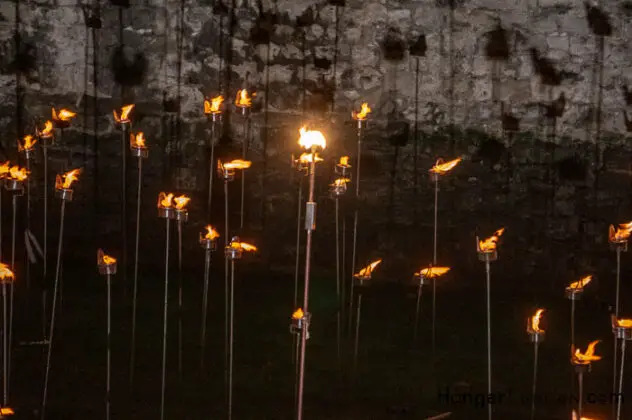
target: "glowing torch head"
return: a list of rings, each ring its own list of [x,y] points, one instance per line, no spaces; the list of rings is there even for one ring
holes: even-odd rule
[[[354,120],[357,120],[362,121],[367,119],[368,114],[372,111],[370,107],[369,108],[368,103],[362,103],[360,112],[352,111],[352,116]]]
[[[210,100],[205,100],[204,103],[204,113],[208,115],[209,114],[219,114],[223,111],[221,111],[221,106],[224,100],[223,96],[219,96],[215,97]]]
[[[131,105],[126,105],[121,108],[120,113],[115,110],[113,110],[113,115],[116,122],[120,124],[127,124],[131,122],[130,118],[130,114],[132,110],[133,110],[135,106],[134,104],[129,104]]]
[[[299,131],[300,137],[298,142],[301,147],[308,150],[315,148],[326,149],[326,140],[323,134],[319,131],[307,130],[306,127],[302,127]]]

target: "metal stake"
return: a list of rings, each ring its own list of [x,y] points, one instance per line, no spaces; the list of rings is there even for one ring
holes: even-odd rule
[[[362,301],[362,293],[361,291],[357,293],[358,298],[356,312],[355,331],[354,348],[353,365],[353,369],[354,377],[357,373],[357,364],[358,358],[359,340],[360,324]]]
[[[582,402],[583,396],[583,371],[578,371],[578,381],[579,387],[578,408],[578,416],[580,420],[582,417],[582,412],[583,414],[582,408],[583,400]]]
[[[532,390],[531,413],[531,420],[534,420],[535,410],[535,403],[536,395],[537,381],[538,361],[539,341],[535,340],[534,343],[534,355],[533,378]]]
[[[356,163],[355,194],[354,216],[353,225],[352,253],[351,268],[351,280],[349,296],[349,330],[351,329],[351,325],[353,304],[354,282],[353,275],[355,274],[357,241],[358,221],[358,208],[359,204],[360,182],[361,151],[362,141],[362,121],[358,120],[357,123],[357,156]]]
[[[225,270],[224,274],[225,280],[225,343],[225,378],[226,386],[228,383],[228,368],[229,346],[229,260],[225,256]],[[225,227],[224,233],[225,237],[225,246],[228,246],[230,242],[229,227],[228,198],[228,178],[225,176],[224,181]]]
[[[165,280],[164,303],[163,328],[162,364],[161,400],[160,419],[164,420],[165,416],[164,410],[165,404],[166,372],[166,363],[167,341],[167,328],[168,306],[168,295],[169,273],[169,254],[170,232],[170,218],[166,218],[165,264]]]
[[[127,181],[127,152],[129,133],[128,135],[129,124],[122,124],[122,131],[121,148],[122,146],[121,161],[122,180],[121,185],[121,223],[122,247],[121,262],[124,297],[127,298],[128,289],[127,278]]]
[[[3,371],[5,374],[3,376],[3,404],[6,405],[8,404],[8,376],[6,372],[8,372],[8,350],[7,352],[8,345],[7,334],[8,336],[7,321],[7,287],[6,282],[2,282],[3,308]]]
[[[211,248],[205,250],[205,264],[204,275],[203,296],[202,311],[201,334],[201,341],[200,346],[201,350],[200,367],[202,368],[204,367],[205,355],[206,333],[207,312],[208,304],[208,293],[210,272],[211,256]]]
[[[491,354],[491,320],[490,289],[491,269],[491,265],[488,259],[485,264],[486,270],[486,291],[487,313],[487,363],[488,395],[491,395],[492,391]],[[491,404],[488,404],[488,419],[491,420],[492,418],[492,408]]]
[[[8,382],[10,386],[12,358],[12,342],[14,303],[14,285],[12,281],[9,290],[10,295],[9,300],[9,336],[8,359],[8,371],[6,371],[5,376],[8,376]],[[15,253],[16,231],[17,201],[18,193],[14,192],[12,195],[12,235],[11,258],[11,269],[15,272]]]
[[[209,182],[207,212],[207,216],[210,220],[212,209],[212,193],[213,181],[215,168],[214,159],[215,161],[214,154],[216,131],[217,114],[213,113],[212,115],[211,134],[211,139],[209,171]]]
[[[242,159],[246,160],[246,155],[248,150],[249,136],[249,123],[250,121],[248,109],[244,107],[243,112],[245,113],[244,117],[243,136],[244,134],[242,149]],[[243,229],[244,223],[244,216],[245,194],[245,173],[242,173],[241,184],[240,224],[240,229]]]
[[[339,198],[335,197],[335,226],[336,248],[336,288],[337,310],[336,338],[337,342],[337,355],[338,363],[341,364],[341,308],[342,306],[341,293],[340,248],[339,214]]]
[[[230,292],[230,303],[229,340],[229,355],[228,394],[228,420],[232,420],[232,405],[233,383],[233,357],[234,335],[234,289],[235,267],[235,260],[231,260],[231,269]]]
[[[179,379],[182,380],[183,366],[183,350],[182,346],[183,334],[182,316],[183,306],[183,282],[182,259],[182,219],[177,219],[178,245],[178,271],[179,275],[178,294],[178,369]]]
[[[615,315],[618,319],[619,315],[619,304],[620,282],[621,255],[622,248],[621,246],[616,246],[616,287],[615,310]],[[614,393],[616,388],[617,370],[618,348],[618,338],[615,334],[614,339],[613,372],[613,384],[612,388]]]
[[[295,247],[296,251],[295,260],[294,292],[293,306],[295,309],[298,305],[298,283],[300,263],[300,248],[301,230],[302,208],[302,194],[303,184],[302,173],[299,173],[299,181],[297,203],[297,222],[296,243]],[[294,345],[298,346],[298,338],[296,334],[292,335]],[[292,363],[296,362],[295,356],[298,356],[298,351],[292,353]]]
[[[416,343],[417,339],[418,332],[419,318],[421,308],[422,292],[422,281],[420,277],[420,281],[419,284],[417,288],[417,293],[416,304],[414,324],[413,341],[413,343]]]
[[[134,381],[135,363],[136,331],[137,298],[138,288],[138,271],[139,259],[140,219],[142,180],[142,157],[139,156],[138,161],[137,201],[136,218],[135,254],[134,269],[134,275],[132,311],[132,321],[131,344],[130,367],[130,387],[133,388]]]
[[[110,420],[110,406],[111,372],[111,274],[107,274],[107,360],[106,389],[106,420]]]
[[[617,411],[616,420],[620,420],[621,410],[622,401],[623,383],[624,363],[625,359],[626,339],[621,339],[621,360],[619,376],[619,383],[617,399]]]

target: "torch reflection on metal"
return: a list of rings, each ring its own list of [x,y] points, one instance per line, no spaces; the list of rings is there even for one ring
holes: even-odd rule
[[[250,112],[252,105],[252,98],[246,88],[238,91],[235,101],[235,105],[240,111],[243,117],[242,146],[242,159],[246,160],[248,151],[250,132],[249,134],[250,124]],[[240,229],[243,229],[244,223],[245,190],[245,173],[243,173],[241,181],[241,190],[240,213]],[[254,92],[252,96],[256,95]]]
[[[544,309],[538,309],[534,315],[528,318],[526,330],[529,336],[530,340],[534,345],[533,379],[532,386],[531,415],[531,420],[534,420],[535,410],[535,404],[537,384],[538,359],[539,345],[545,338],[545,331],[539,327]]]
[[[419,318],[421,306],[422,291],[422,287],[432,282],[433,288],[433,314],[434,314],[436,290],[436,279],[450,271],[450,267],[435,267],[431,265],[429,267],[425,268],[414,274],[414,282],[417,287],[417,293],[415,314],[413,336],[413,343],[416,343],[418,331]],[[434,322],[435,318],[434,315],[432,319],[433,323],[433,344],[434,342],[434,331],[435,333]]]
[[[362,293],[367,281],[370,280],[375,269],[382,261],[382,259],[378,259],[367,266],[361,269],[358,273],[354,274],[354,282],[357,289],[357,299],[355,321],[355,335],[354,342],[353,365],[353,370],[354,376],[357,372],[357,364],[359,345],[360,322],[361,318],[362,298]],[[349,314],[350,318],[351,314]]]
[[[115,258],[104,254],[103,250],[99,249],[97,253],[97,266],[100,275],[106,276],[107,298],[107,308],[106,351],[106,420],[110,420],[110,407],[111,373],[111,276],[117,273],[117,262]]]
[[[148,157],[148,150],[143,132],[130,134],[130,150],[133,157],[137,158],[138,166],[137,193],[136,222],[135,247],[134,270],[132,306],[132,325],[131,340],[130,363],[130,386],[133,387],[134,380],[135,364],[136,322],[137,303],[138,281],[140,226],[141,192],[142,188],[142,160]]]
[[[41,414],[41,419],[44,420],[45,416],[50,369],[53,338],[55,323],[56,305],[59,286],[59,282],[63,241],[65,211],[66,203],[72,201],[73,197],[73,191],[72,186],[73,182],[78,180],[81,169],[74,169],[56,177],[55,190],[55,195],[61,199],[60,228],[59,232],[57,256],[53,294],[48,341],[47,358]]]
[[[230,269],[231,273],[229,298],[230,302],[229,317],[229,342],[228,365],[228,420],[232,420],[232,408],[233,376],[233,357],[234,335],[234,293],[235,271],[235,261],[242,258],[243,252],[256,252],[257,248],[253,245],[242,242],[239,237],[233,237],[229,245],[225,247],[225,256],[227,260],[230,260],[231,267]]]
[[[13,273],[6,264],[0,263],[0,282],[2,285],[3,309],[3,372],[9,372],[8,332],[8,315],[7,310],[8,306],[7,301],[7,285],[12,286],[15,278]],[[3,403],[4,405],[8,404],[9,378],[8,374],[3,374]]]
[[[26,172],[30,174],[30,169],[31,161],[34,157],[35,153],[35,145],[37,141],[36,137],[29,135],[24,137],[22,142],[18,141],[18,151],[23,154],[26,165]],[[26,203],[27,207],[26,212],[26,231],[30,233],[31,227],[31,178],[28,176],[26,184]],[[27,291],[30,291],[30,263],[27,261],[25,273]]]
[[[209,171],[207,212],[207,216],[210,220],[212,204],[212,195],[213,177],[215,169],[215,164],[214,151],[216,139],[217,125],[221,123],[222,117],[222,104],[224,100],[224,97],[220,95],[209,100],[204,100],[204,112],[211,121],[211,135],[210,142]]]
[[[200,355],[200,367],[203,368],[205,359],[206,331],[206,327],[208,307],[208,294],[210,270],[212,252],[216,250],[217,246],[217,239],[220,235],[211,225],[207,225],[204,232],[200,233],[199,242],[200,246],[205,250],[205,264],[203,288],[202,317],[201,328]]]
[[[601,342],[601,340],[596,340],[589,344],[585,353],[583,353],[578,349],[571,345],[572,356],[571,354],[571,363],[573,366],[577,375],[579,387],[578,402],[578,409],[577,411],[579,418],[582,418],[583,388],[583,374],[591,371],[592,362],[600,360],[601,356],[595,355],[595,348],[597,344]]]
[[[505,229],[501,228],[495,232],[492,236],[484,240],[480,240],[476,238],[477,251],[479,260],[485,263],[486,275],[486,287],[487,321],[487,363],[488,395],[491,395],[492,389],[492,381],[491,366],[492,362],[491,355],[491,309],[490,294],[491,272],[491,262],[498,260],[497,244]],[[488,404],[488,419],[492,420],[492,408],[491,404]]]
[[[183,331],[182,322],[183,300],[183,280],[182,257],[182,223],[188,221],[188,211],[186,207],[190,201],[189,197],[183,195],[178,197],[174,197],[173,201],[175,205],[174,218],[177,222],[178,242],[178,272],[179,276],[178,283],[178,371],[180,379],[182,379],[182,364],[183,360],[182,347]]]
[[[616,412],[616,420],[620,420],[621,414],[621,408],[623,396],[623,378],[625,358],[626,342],[632,340],[632,319],[620,319],[614,315],[611,317],[613,333],[614,333],[616,339],[621,341],[621,359],[619,375],[618,393],[613,392],[613,396],[616,396],[617,401]]]

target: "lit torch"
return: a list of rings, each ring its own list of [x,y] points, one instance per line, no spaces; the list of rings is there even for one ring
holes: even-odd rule
[[[362,103],[360,111],[352,111],[352,118],[357,121],[358,121],[358,127],[362,126],[361,125],[361,122],[366,121],[369,113],[373,110],[369,107],[368,103],[364,102],[366,103]]]
[[[43,171],[44,185],[48,187],[48,148],[54,140],[53,125],[53,121],[47,120],[43,129],[36,128],[36,135],[40,140],[42,145],[44,166]],[[43,246],[43,277],[45,281],[48,279],[48,273],[47,269],[48,261],[48,200],[49,189],[44,187],[43,196]],[[30,194],[28,194],[27,201],[27,206],[30,207]],[[31,167],[28,159],[27,161],[27,167]],[[44,320],[44,331],[46,327],[46,323]]]
[[[535,314],[527,319],[527,326],[526,330],[529,336],[530,340],[534,345],[533,379],[532,386],[531,413],[531,419],[535,419],[535,404],[537,384],[538,360],[539,348],[539,344],[544,341],[545,335],[545,331],[540,326],[541,319],[544,309],[538,309]]]
[[[106,402],[106,419],[110,419],[110,401],[111,379],[111,276],[117,273],[117,260],[113,257],[106,255],[102,249],[97,250],[97,265],[99,274],[106,276],[107,298],[107,316],[106,339],[106,394],[105,398]]]
[[[113,115],[115,122],[121,126],[121,128],[128,128],[131,124],[131,120],[130,115],[135,106],[134,104],[130,104],[122,107],[120,112],[113,110]]]
[[[616,419],[620,420],[621,414],[621,407],[623,395],[623,379],[625,358],[626,342],[632,340],[632,319],[622,319],[618,318],[614,315],[611,316],[612,327],[615,338],[615,356],[617,349],[617,341],[621,340],[621,359],[619,375],[618,393],[614,393],[614,387],[612,395],[616,397],[617,403]],[[616,369],[615,372],[615,377],[614,381],[616,382]]]
[[[24,154],[24,158],[26,162],[26,173],[30,175],[30,169],[31,161],[35,154],[35,145],[37,142],[37,129],[36,131],[36,136],[28,135],[24,136],[23,141],[18,141],[18,151]],[[26,231],[30,233],[31,229],[31,181],[29,176],[26,183],[27,202],[26,209]],[[25,271],[27,290],[30,290],[30,264],[27,264]],[[45,162],[45,170],[47,170],[47,165]],[[52,130],[52,123],[50,123],[50,127]],[[45,184],[47,186],[47,178]]]
[[[571,345],[574,346],[575,344],[575,301],[580,300],[586,286],[590,283],[592,279],[592,275],[589,275],[577,281],[573,282],[565,288],[565,297],[571,301]]]
[[[208,291],[212,250],[216,250],[217,244],[217,239],[220,235],[211,225],[207,225],[204,230],[199,236],[199,243],[205,251],[205,262],[202,310],[201,334],[200,343],[200,350],[201,354],[200,359],[200,367],[204,367],[205,355],[206,333],[206,328],[208,300]]]
[[[353,372],[355,376],[357,369],[357,365],[359,345],[359,338],[361,314],[362,302],[362,291],[365,285],[365,281],[370,280],[375,269],[382,261],[382,259],[377,259],[353,275],[358,288],[357,297],[355,323],[354,355],[353,360]]]
[[[130,133],[130,140],[129,144],[131,153],[133,157],[142,158],[148,158],[148,149],[146,145],[146,140],[143,132],[136,133]]]
[[[73,182],[78,180],[78,176],[81,172],[81,169],[75,169],[62,174],[58,174],[56,178],[55,188],[56,190],[56,195],[63,200],[72,201],[73,195],[73,191],[72,186]]]
[[[9,315],[7,311],[9,307],[7,303],[7,284],[12,288],[15,278],[14,274],[6,263],[0,263],[0,282],[2,285],[3,307],[3,372],[9,372],[9,352],[8,329]],[[9,383],[8,381],[9,375],[5,374],[3,376],[3,381],[4,403],[7,404],[8,398]]]
[[[572,355],[571,356],[571,363],[575,369],[578,377],[579,390],[578,399],[578,409],[577,411],[580,418],[582,417],[583,387],[583,374],[591,371],[592,362],[601,360],[601,356],[595,355],[595,348],[597,344],[601,342],[601,340],[597,340],[591,342],[583,354],[580,349],[576,349],[574,345],[571,346]]]
[[[213,177],[215,169],[215,163],[214,152],[217,128],[216,127],[220,120],[222,113],[221,106],[224,100],[223,96],[220,95],[209,100],[204,100],[204,112],[211,120],[210,152],[208,169],[209,175],[208,189],[207,206],[207,213],[209,218],[211,214],[212,204],[212,197]]]
[[[438,220],[438,204],[439,182],[439,178],[443,175],[445,175],[453,169],[463,159],[459,158],[444,163],[441,158],[436,161],[434,166],[429,170],[432,180],[435,184],[434,205],[434,227],[433,250],[433,264],[437,264],[437,238]]]
[[[70,126],[71,121],[77,114],[66,109],[61,109],[58,113],[55,108],[52,108],[52,121],[55,127],[62,130]]]
[[[247,115],[248,111],[252,106],[252,98],[249,93],[246,89],[242,89],[237,92],[235,102],[235,106],[240,109],[243,115]],[[257,96],[254,92],[252,96]]]
[[[450,271],[450,267],[437,267],[430,265],[429,267],[421,269],[419,272],[414,273],[414,283],[417,287],[417,292],[415,316],[413,335],[413,342],[416,343],[422,295],[422,288],[424,285],[428,285],[432,282],[433,287],[432,322],[432,331],[433,343],[435,335],[436,303],[436,279],[444,275]]]
[[[24,154],[25,159],[28,161],[33,157],[34,147],[37,142],[37,140],[34,136],[30,135],[26,135],[21,142],[18,139],[18,151]]]
[[[175,210],[174,217],[177,222],[178,244],[178,316],[178,371],[181,380],[182,370],[182,335],[183,333],[182,323],[183,287],[182,251],[183,246],[182,241],[182,223],[188,221],[188,210],[186,207],[190,201],[189,197],[183,195],[178,197],[174,197],[173,201],[175,206]]]
[[[5,180],[5,189],[11,192],[15,195],[22,195],[24,190],[24,181],[28,178],[29,172],[26,168],[20,167],[16,165],[10,168],[9,173]]]
[[[250,111],[252,104],[252,99],[247,90],[243,89],[238,91],[235,102],[235,106],[240,109],[243,117],[242,146],[242,154],[241,158],[246,161],[247,155],[250,136],[249,127],[250,129]],[[241,189],[240,212],[240,229],[243,229],[244,223],[245,197],[245,172],[241,179]]]
[[[54,137],[53,128],[53,122],[49,120],[47,121],[46,121],[43,129],[36,128],[36,133],[37,137],[41,140],[49,140],[53,138]]]

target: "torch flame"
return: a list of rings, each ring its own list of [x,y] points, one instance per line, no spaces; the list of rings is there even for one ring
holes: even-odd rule
[[[23,181],[27,178],[29,173],[26,169],[27,168],[20,168],[20,167],[16,165],[12,167],[11,167],[9,171],[9,177],[12,179],[19,181]]]
[[[237,170],[246,169],[251,167],[252,162],[250,161],[239,159],[232,160],[234,161],[224,163],[223,165],[221,161],[217,161],[220,168]]]
[[[208,225],[205,227],[206,231],[201,234],[203,238],[204,239],[209,240],[213,240],[217,239],[220,235],[219,234],[211,225]]]
[[[128,123],[130,120],[129,115],[134,108],[135,106],[134,104],[130,104],[122,107],[121,110],[120,117],[116,110],[113,110],[113,114],[114,118],[117,123]]]
[[[415,273],[415,276],[422,276],[426,278],[436,278],[441,276],[445,274],[450,271],[450,267],[433,267],[431,266],[426,268],[422,269],[417,273]]]
[[[348,178],[337,178],[331,185],[331,186],[336,187],[341,187],[346,185],[346,183],[350,182],[350,179]]]
[[[298,320],[303,318],[304,317],[304,313],[302,309],[303,308],[298,308],[292,315],[292,319]]]
[[[530,318],[529,328],[530,332],[539,333],[544,332],[540,327],[540,323],[542,315],[544,311],[544,309],[538,309],[535,314],[535,315]]]
[[[176,196],[173,200],[175,203],[175,208],[178,210],[183,210],[190,201],[191,200],[188,196],[184,195],[181,196],[177,197]]]
[[[306,127],[302,127],[299,131],[300,132],[299,145],[306,149],[311,149],[314,147],[319,147],[324,150],[326,146],[326,140],[323,134],[319,131],[307,130]]]
[[[596,345],[601,342],[601,340],[597,340],[590,343],[587,348],[585,353],[581,353],[580,349],[575,349],[572,360],[573,364],[590,364],[591,362],[601,360],[601,356],[594,355]]]
[[[339,166],[348,168],[350,167],[349,162],[349,156],[342,156],[340,159],[338,164]]]
[[[36,128],[36,132],[37,136],[41,138],[48,137],[52,135],[53,125],[52,121],[48,120],[45,124],[44,129],[40,131],[40,130]]]
[[[74,117],[77,115],[73,112],[66,109],[61,109],[58,114],[54,107],[53,109],[52,107],[52,119],[54,120],[68,122]]]
[[[0,166],[0,178],[4,178],[9,174],[10,168],[10,162],[8,161],[3,163]]]
[[[353,276],[356,277],[369,277],[377,266],[382,262],[382,259],[378,259],[367,266],[363,268],[357,273]]]
[[[486,239],[479,242],[479,252],[492,252],[496,250],[498,241],[500,237],[504,232],[505,228],[501,228],[495,232],[492,236]]]
[[[18,150],[19,152],[32,150],[37,142],[37,140],[31,135],[26,135],[23,140],[22,142],[18,141]],[[52,128],[52,122],[51,124],[51,130]]]
[[[257,247],[253,245],[246,243],[238,241],[231,241],[230,245],[228,246],[234,249],[239,249],[250,252],[254,252],[257,251]]]
[[[0,263],[0,280],[14,279],[14,273],[10,270],[8,265],[3,263]]]
[[[458,158],[444,163],[441,159],[437,160],[437,161],[434,166],[430,169],[430,172],[441,175],[445,174],[454,168],[462,159],[463,158]]]
[[[238,91],[235,104],[236,106],[244,108],[248,108],[252,106],[252,99],[249,95],[247,89],[243,89]]]
[[[146,148],[145,138],[143,132],[139,132],[135,134],[130,134],[130,147],[136,149],[142,149]]]
[[[568,286],[569,289],[576,290],[582,290],[592,279],[592,275],[588,275],[580,280],[572,283]]]
[[[171,208],[173,204],[173,202],[174,194],[170,193],[168,193],[160,192],[158,200],[158,205],[156,205],[160,208]]]
[[[609,241],[613,243],[623,242],[628,240],[632,232],[632,221],[624,224],[619,224],[616,228],[614,225],[610,225],[609,230]]]
[[[106,255],[102,249],[98,249],[97,255],[98,265],[110,265],[115,264],[117,260],[113,257]]]
[[[361,109],[359,112],[353,111],[352,110],[352,115],[353,119],[358,120],[364,120],[366,119],[368,114],[372,111],[370,107],[369,108],[368,103],[364,103],[361,105]]]
[[[315,154],[309,153],[302,153],[299,158],[300,162],[303,163],[311,163],[313,160],[313,155]],[[315,160],[316,162],[320,162],[324,160],[321,158],[316,154]]]
[[[632,319],[616,319],[615,322],[616,326],[622,328],[632,328]]]
[[[207,114],[217,114],[221,113],[221,111],[220,107],[224,100],[223,96],[219,96],[215,97],[210,100],[205,100],[204,103],[204,113]]]
[[[584,417],[583,415],[581,418],[580,418],[575,410],[573,410],[572,413],[572,420],[597,420],[593,418]]]
[[[4,416],[9,415],[13,415],[15,414],[13,409],[8,407],[2,407],[4,408],[0,408],[0,415]]]
[[[58,174],[56,178],[56,189],[70,189],[73,182],[78,180],[78,176],[82,169],[75,169],[70,171],[69,171],[64,174],[60,175]]]

